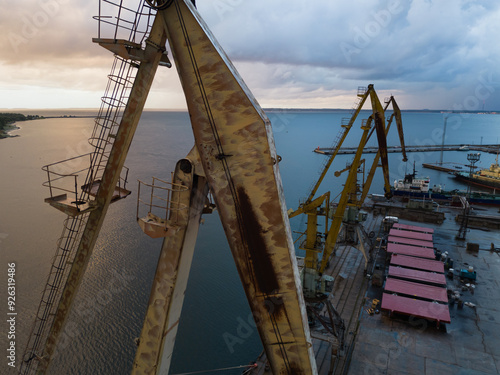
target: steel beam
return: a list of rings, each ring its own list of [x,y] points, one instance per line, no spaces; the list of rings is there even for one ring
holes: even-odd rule
[[[193,154],[195,160],[183,159],[177,163],[173,183],[187,187],[187,190],[173,193],[171,200],[188,208],[176,214],[177,222],[175,223],[180,229],[173,235],[164,239],[150,296],[144,324],[141,333],[132,371],[133,375],[160,374],[168,374],[185,293],[186,289],[202,212],[207,199],[208,189],[205,178],[196,173],[195,162],[199,159]]]
[[[276,151],[270,122],[217,42],[199,16],[191,2],[186,0],[174,0],[170,6],[158,12],[163,16],[171,49],[186,97],[195,139],[208,183],[213,194],[234,259],[272,370],[274,374],[313,374],[317,372],[299,277],[291,231],[286,210]]]
[[[62,334],[76,294],[88,264],[113,195],[138,123],[160,60],[163,52],[158,46],[164,46],[166,42],[164,30],[160,19],[153,24],[153,25],[145,51],[146,62],[142,62],[138,70],[120,126],[109,157],[95,201],[95,208],[90,214],[79,245],[66,283],[59,304],[45,347],[44,353],[37,368],[39,374],[45,373],[56,350],[57,344]]]

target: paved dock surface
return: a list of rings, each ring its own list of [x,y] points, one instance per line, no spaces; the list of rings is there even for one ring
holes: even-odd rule
[[[500,242],[500,235],[499,231],[472,230],[468,232],[466,242],[455,239],[458,228],[452,217],[454,212],[450,211],[444,224],[440,226],[435,226],[435,243],[438,250],[449,252],[456,268],[472,265],[477,272],[476,288],[462,290],[462,284],[457,276],[452,280],[448,279],[448,289],[459,290],[461,302],[472,302],[476,307],[450,305],[451,324],[446,324],[446,331],[436,328],[435,324],[422,319],[407,317],[391,318],[383,313],[370,315],[365,309],[371,305],[371,300],[378,297],[381,288],[370,287],[367,292],[364,308],[361,313],[355,345],[348,370],[343,374],[354,375],[362,374],[417,375],[479,375],[500,373],[500,256],[498,252],[486,250],[496,241],[496,247]],[[467,242],[479,243],[481,251],[472,254],[464,249]]]
[[[440,225],[400,220],[404,224],[425,226],[434,229],[434,244],[437,249],[448,254],[453,259],[456,270],[473,266],[477,273],[475,288],[468,287],[456,276],[452,279],[447,278],[447,289],[459,293],[460,306],[456,303],[450,305],[451,323],[437,327],[437,323],[409,316],[389,316],[384,313],[368,313],[374,298],[381,299],[382,287],[374,286],[364,274],[364,258],[358,250],[349,246],[339,246],[326,273],[333,275],[336,280],[331,301],[345,322],[345,347],[340,358],[331,357],[331,347],[327,342],[313,339],[319,375],[333,374],[338,375],[473,375],[500,374],[500,253],[488,250],[493,242],[497,249],[500,245],[500,231],[472,229],[467,233],[466,241],[455,240],[459,225],[453,220],[459,210],[449,208],[446,213],[446,220]],[[367,232],[373,231],[378,232],[382,216],[370,217],[366,224]],[[264,354],[258,361],[259,366],[252,374],[271,374],[270,369],[265,367],[266,360]],[[466,242],[478,243],[480,250],[476,253],[466,252]],[[374,262],[386,257],[383,248]],[[486,211],[498,214],[495,208]],[[465,302],[472,303],[474,307],[468,306]],[[376,248],[381,244],[376,240]]]

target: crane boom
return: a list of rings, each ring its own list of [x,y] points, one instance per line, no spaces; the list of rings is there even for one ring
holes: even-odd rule
[[[408,159],[406,153],[404,138],[402,119],[401,112],[399,107],[394,97],[392,95],[387,103],[386,108],[391,102],[392,104],[393,109],[393,113],[391,116],[391,121],[393,116],[394,117],[395,117],[402,150],[403,160],[405,163]]]
[[[364,125],[362,126],[363,134],[353,161],[340,199],[332,219],[332,223],[330,229],[328,230],[321,262],[319,266],[319,273],[322,274],[326,269],[328,261],[335,246],[340,229],[341,228],[343,215],[348,203],[349,195],[352,185],[356,182],[357,167],[360,163],[363,148],[366,142],[373,118],[371,115]]]
[[[347,124],[341,124],[342,128],[341,132],[334,143],[335,147],[328,161],[325,165],[316,184],[315,184],[306,201],[306,204],[312,201],[317,191],[339,151],[343,143],[354,123],[362,108],[370,94],[371,90],[373,89],[373,85],[369,85],[368,89],[362,88],[358,88],[358,102],[353,114],[352,115]]]
[[[132,374],[167,374],[169,370],[190,269],[202,213],[204,208],[208,192],[205,176],[200,175],[201,167],[197,151],[195,147],[188,156],[177,163],[173,178],[173,185],[186,188],[174,190],[170,198],[171,205],[181,206],[186,209],[170,210],[169,224],[175,225],[176,230],[174,234],[164,239],[152,287],[145,319],[141,333],[133,367]]]
[[[390,192],[388,162],[386,140],[386,131],[384,110],[372,85],[368,85],[368,90],[372,106],[373,113],[362,127],[363,133],[342,192],[340,199],[332,219],[332,224],[327,234],[323,253],[318,273],[322,274],[325,270],[332,252],[334,248],[341,229],[344,212],[349,204],[359,208],[362,201],[352,198],[353,187],[355,186],[358,166],[360,165],[363,150],[371,134],[371,122],[374,122],[380,151],[376,154],[382,159],[382,165],[384,173],[384,177],[386,196],[390,198],[391,190]],[[367,191],[371,182],[371,177],[369,181],[363,188]],[[374,165],[378,165],[378,160],[376,156],[377,161]],[[365,258],[366,261],[366,254],[364,254]]]
[[[315,374],[316,367],[298,273],[290,227],[286,210],[276,151],[272,135],[271,124],[235,69],[202,20],[190,1],[174,0],[171,4],[157,13],[163,18],[164,25],[188,105],[195,141],[208,184],[213,195],[246,294],[273,373]]]
[[[406,162],[407,160],[404,139],[402,119],[401,112],[396,102],[395,98],[392,95],[390,98],[385,100],[386,104],[384,108],[384,114],[387,109],[392,102],[393,108],[393,112],[387,122],[387,125],[385,131],[385,136],[386,138],[390,128],[393,120],[395,117],[401,145],[403,157],[403,161]],[[359,202],[358,207],[360,208],[367,196],[377,167],[380,159],[381,152],[380,147],[376,154],[370,170],[363,186],[363,190]],[[387,193],[390,182],[388,179],[388,175],[384,174],[385,191]]]
[[[372,104],[372,107],[374,111],[375,129],[377,136],[378,146],[379,144],[377,155],[381,155],[380,156],[384,178],[384,184],[385,196],[389,199],[392,195],[390,187],[389,176],[388,158],[387,149],[386,134],[384,109],[381,104],[379,98],[373,91],[370,96]]]

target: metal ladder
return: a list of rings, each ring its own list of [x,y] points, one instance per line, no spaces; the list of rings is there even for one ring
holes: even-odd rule
[[[55,317],[66,281],[89,216],[89,211],[79,210],[78,205],[85,201],[91,206],[96,184],[101,179],[109,157],[135,77],[137,63],[116,55],[104,94],[101,100],[101,104],[89,142],[94,148],[90,155],[90,166],[86,169],[85,183],[80,187],[77,181],[78,173],[59,173],[62,167],[70,161],[74,164],[79,157],[52,164],[44,167],[50,179],[43,185],[50,187],[51,198],[54,190],[70,191],[63,187],[57,185],[66,178],[74,179],[74,188],[76,211],[72,211],[64,221],[62,234],[57,243],[57,247],[36,315],[22,359],[19,374],[36,374],[39,360],[43,359],[45,345]],[[124,32],[129,32],[129,44],[142,45],[149,32],[153,18],[154,11],[141,0],[138,4],[138,10],[122,7],[122,0],[118,3],[102,0],[99,5],[99,16],[93,17],[99,21],[98,34],[100,38],[102,24],[113,25],[115,39]],[[108,21],[113,17],[103,15],[103,4],[117,9],[116,24]],[[119,192],[126,189],[126,176],[119,180]],[[77,172],[81,173],[83,169],[79,168]],[[89,154],[81,156],[86,158]]]

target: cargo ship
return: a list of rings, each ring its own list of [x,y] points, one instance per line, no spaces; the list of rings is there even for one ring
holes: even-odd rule
[[[466,196],[468,192],[456,189],[448,191],[443,190],[440,185],[434,185],[431,189],[430,184],[430,177],[416,177],[416,172],[414,167],[413,173],[405,175],[404,179],[395,180],[391,191],[394,196],[413,198],[418,198],[431,199],[436,201],[454,203],[452,202],[459,200],[455,197],[462,196]],[[500,205],[500,195],[482,192],[469,192],[469,202],[472,204],[495,205]],[[496,168],[498,168],[498,164],[496,164]]]
[[[483,169],[471,174],[472,173],[460,172],[456,172],[454,175],[457,180],[463,181],[468,183],[486,188],[493,189],[500,189],[500,166],[498,162],[498,153],[494,163],[492,163],[489,169]]]

